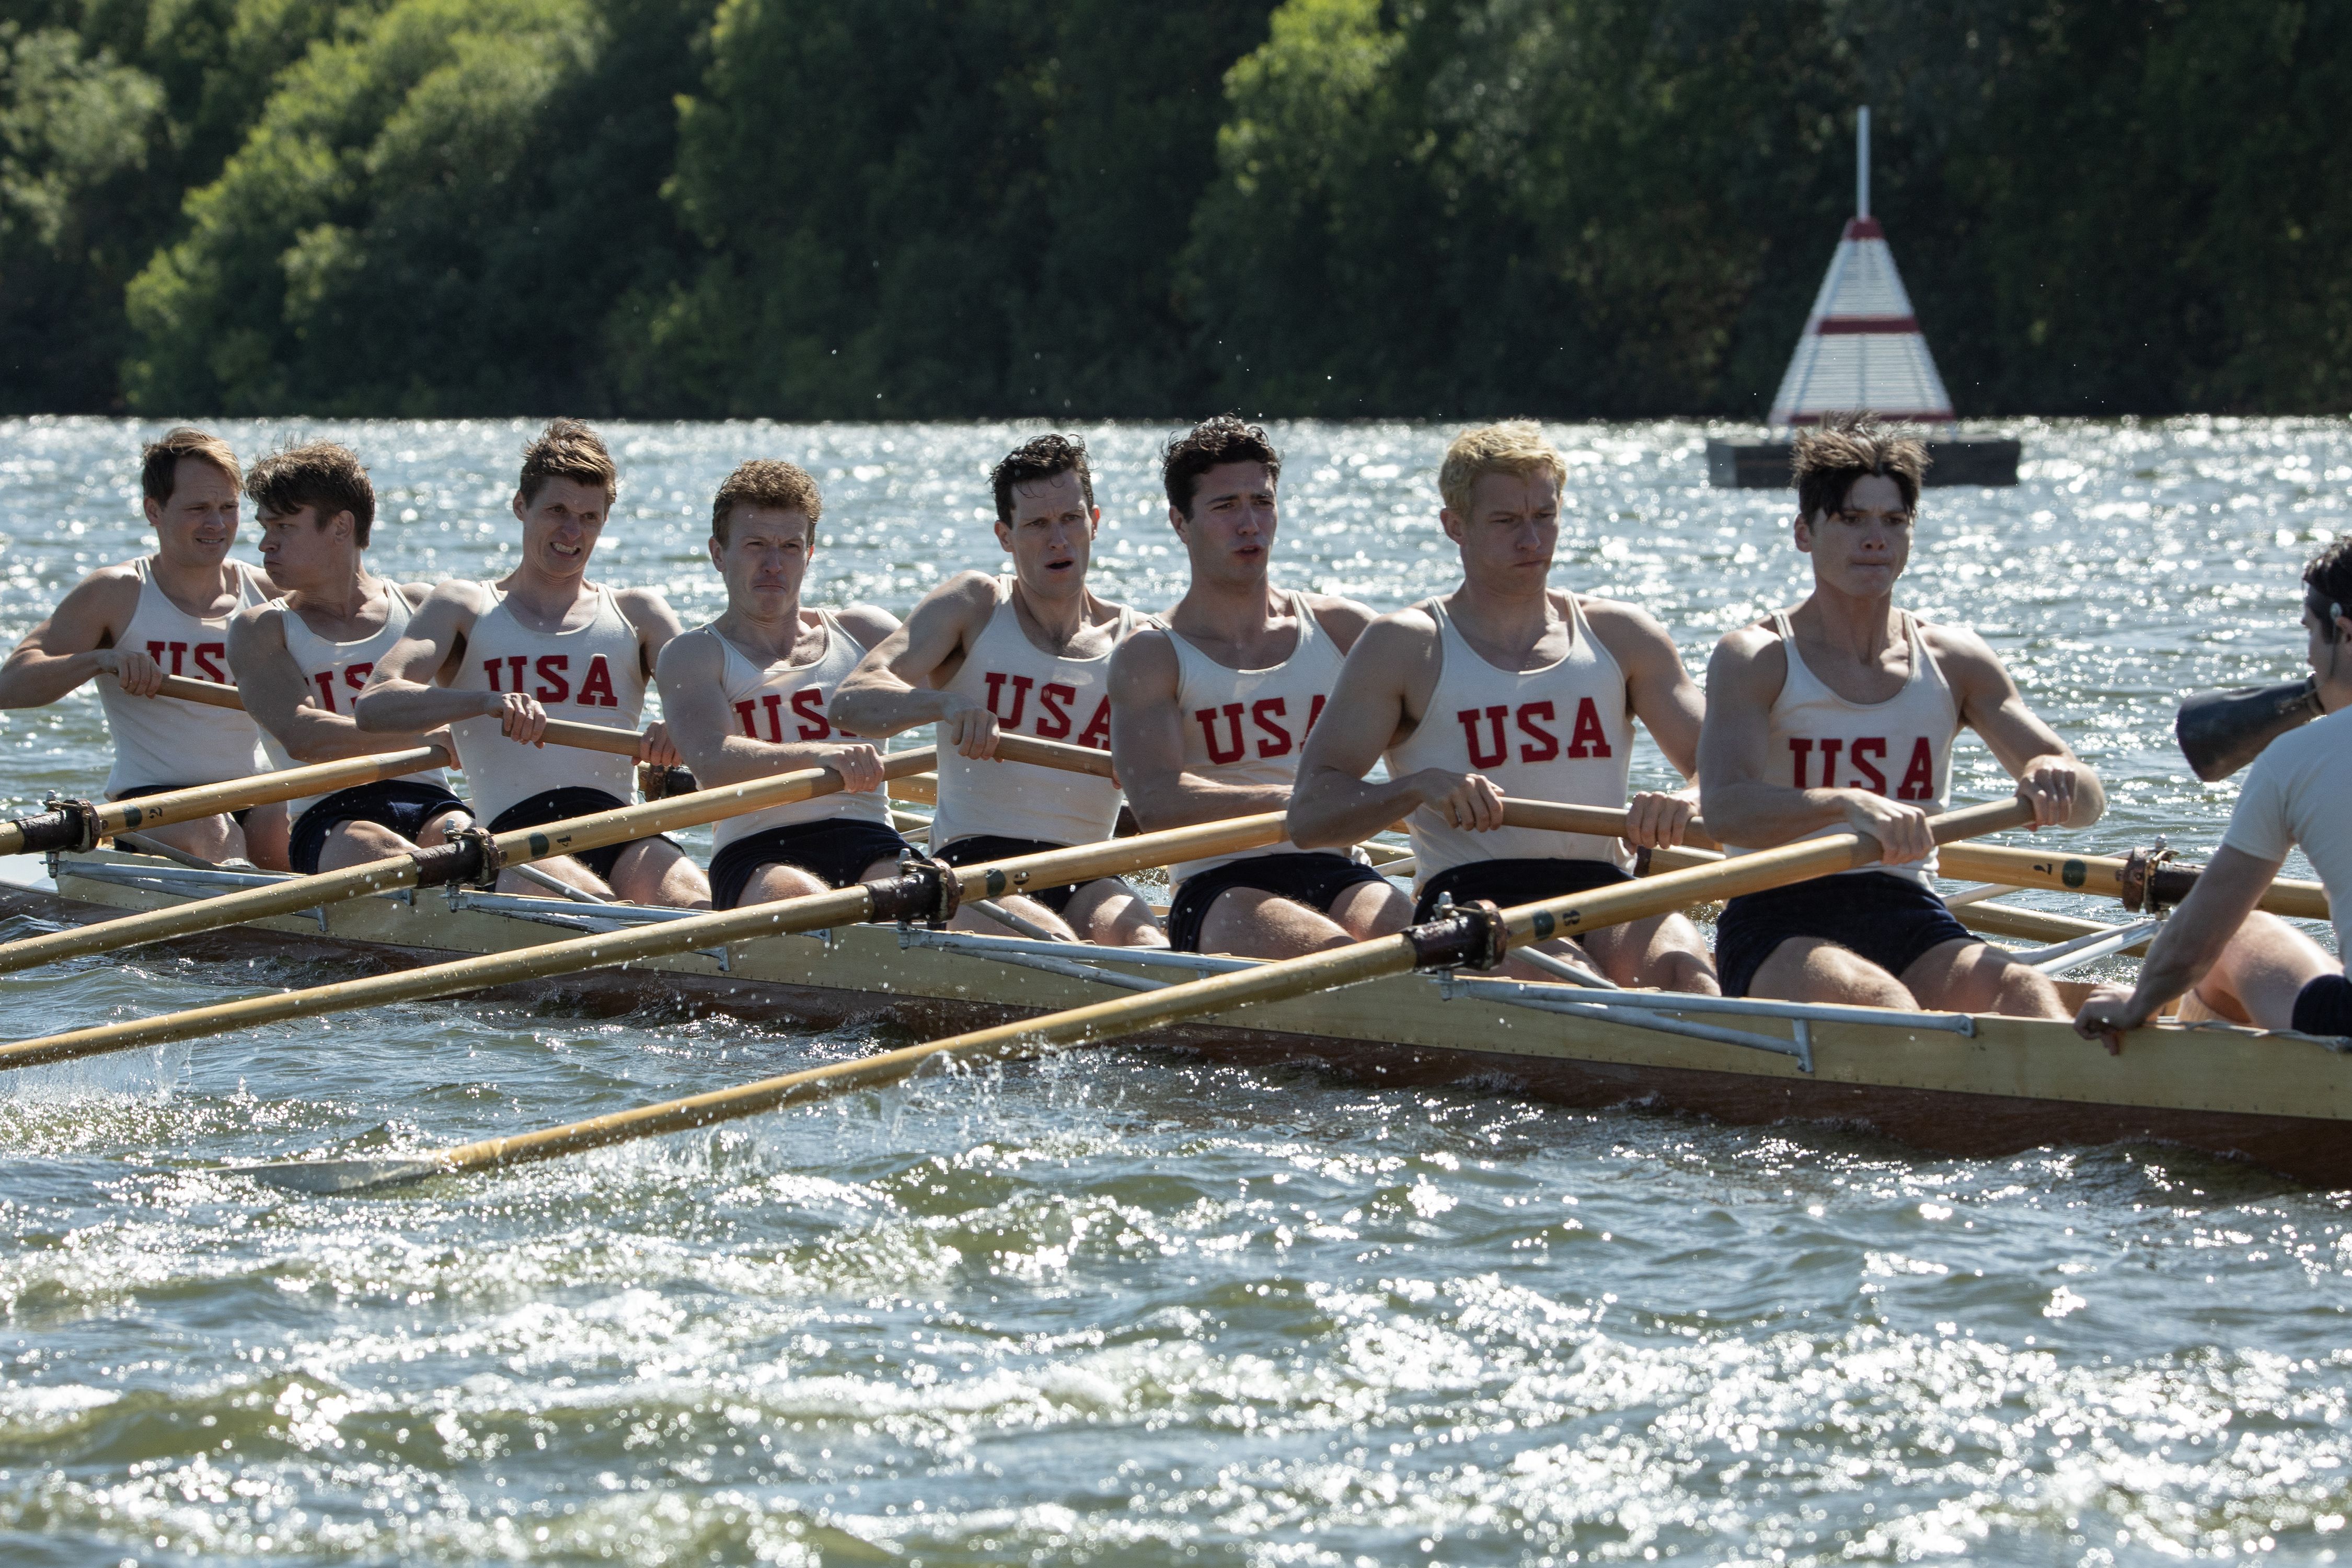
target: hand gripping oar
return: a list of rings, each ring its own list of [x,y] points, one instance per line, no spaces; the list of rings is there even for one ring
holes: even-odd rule
[[[2210,783],[2228,777],[2254,760],[2275,738],[2322,716],[2315,675],[2298,681],[2194,694],[2181,702],[2176,716],[2176,738],[2198,779]]]
[[[1422,969],[1496,966],[1511,945],[1576,934],[1712,900],[1756,891],[1875,862],[1880,846],[1868,836],[1845,834],[1798,843],[1631,883],[1499,910],[1483,901],[1399,934],[866,1057],[545,1130],[420,1153],[268,1164],[244,1170],[272,1185],[302,1192],[348,1192],[547,1159],[626,1141],[700,1128],[798,1102],[898,1081],[935,1058],[982,1061],[1034,1052],[1046,1047],[1101,1044],[1144,1029]],[[2032,805],[2014,800],[1973,807],[1931,819],[1938,842],[2032,823]]]
[[[458,763],[456,757],[436,745],[344,758],[113,803],[59,800],[48,811],[0,824],[0,854],[61,850],[84,853],[120,832],[156,827],[314,795],[320,795]],[[635,733],[577,722],[550,721],[547,742],[622,755],[634,755],[639,741]],[[242,701],[234,687],[167,676],[158,696],[243,711]]]
[[[512,982],[620,965],[761,937],[874,921],[946,920],[964,896],[994,899],[1013,890],[1075,885],[1179,860],[1238,852],[1276,842],[1283,837],[1283,814],[1268,813],[961,868],[924,859],[901,875],[820,894],[688,917],[617,933],[596,934],[298,991],[271,994],[0,1046],[0,1069],[45,1064],[311,1016],[458,994]],[[930,750],[897,754],[928,766]]]

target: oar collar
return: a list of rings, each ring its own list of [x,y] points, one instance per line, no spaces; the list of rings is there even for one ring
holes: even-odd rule
[[[869,899],[872,921],[909,924],[919,920],[933,930],[944,929],[960,906],[961,884],[954,867],[908,849],[899,856],[900,875],[861,883]]]
[[[1479,900],[1458,905],[1443,905],[1436,919],[1410,927],[1404,933],[1412,950],[1416,970],[1433,971],[1458,969],[1490,970],[1502,965],[1508,947],[1508,930],[1500,909],[1492,900]]]
[[[60,798],[53,794],[44,797],[47,811],[21,819],[17,825],[22,837],[21,851],[30,853],[51,852],[88,853],[95,849],[104,835],[98,806],[89,800]]]
[[[411,851],[409,858],[417,868],[417,887],[427,888],[455,884],[488,889],[495,885],[505,863],[495,835],[478,826],[459,831],[442,845]]]

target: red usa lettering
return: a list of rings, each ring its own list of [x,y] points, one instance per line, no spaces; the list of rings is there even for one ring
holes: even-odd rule
[[[1851,739],[1790,737],[1793,787],[1853,788],[1885,796],[1888,793],[1886,774],[1880,764],[1889,754],[1889,739],[1882,736],[1861,736]],[[1907,801],[1932,801],[1935,797],[1935,758],[1933,745],[1927,737],[1915,737],[1902,780],[1894,792],[1894,798]],[[1853,776],[1842,784],[1838,776],[1838,762],[1843,753]],[[1817,778],[1810,763],[1816,751],[1822,758]]]
[[[1539,763],[1563,757],[1576,760],[1610,758],[1613,753],[1595,702],[1589,697],[1580,699],[1568,745],[1563,749],[1556,730],[1545,727],[1558,722],[1557,704],[1549,699],[1517,705],[1498,704],[1460,710],[1454,715],[1464,731],[1470,765],[1474,768],[1494,768],[1508,760],[1513,742],[1506,725],[1515,726],[1518,737],[1518,761],[1523,763]]]

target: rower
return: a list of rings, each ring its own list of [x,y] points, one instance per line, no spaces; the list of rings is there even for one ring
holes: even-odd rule
[[[1792,461],[1799,500],[1793,541],[1811,559],[1814,592],[1800,605],[1725,636],[1710,660],[1699,765],[1706,827],[1728,846],[1767,847],[1847,831],[1872,836],[1883,848],[1881,864],[1729,900],[1717,926],[1717,968],[1727,994],[2055,1017],[2067,1016],[2053,981],[1969,933],[1935,892],[1936,847],[1927,820],[1948,805],[1952,743],[1963,724],[1978,731],[2034,810],[2036,826],[2095,823],[2105,804],[2098,778],[2027,705],[1998,656],[1971,630],[1923,622],[1893,601],[1912,546],[1926,454],[1919,441],[1851,417],[1798,437]]]
[[[2304,571],[2305,648],[2324,717],[2271,741],[2253,762],[2221,846],[2148,949],[2135,988],[2102,988],[2077,1014],[2077,1031],[2111,1041],[2147,1022],[2164,1003],[2185,993],[2230,1022],[2325,1037],[2352,1037],[2352,986],[2342,960],[2352,912],[2352,822],[2339,792],[2352,769],[2352,536],[2321,550]],[[2293,848],[2300,846],[2326,891],[2339,945],[2335,958],[2294,926],[2254,908]]]
[[[992,470],[997,540],[1013,563],[1006,577],[966,570],[930,593],[843,685],[834,710],[862,734],[885,737],[927,722],[937,726],[939,789],[929,843],[938,858],[962,867],[1111,838],[1121,803],[1117,782],[1031,764],[993,761],[999,734],[1010,731],[1108,751],[1111,728],[1108,679],[1112,652],[1149,617],[1092,594],[1086,582],[1100,516],[1083,441],[1050,433],[1013,450]],[[1005,895],[999,903],[1053,935],[1113,945],[1165,946],[1166,937],[1142,895],[1115,876],[1078,886]],[[959,911],[958,925],[993,931],[976,911]]]
[[[350,448],[321,441],[268,455],[245,478],[245,492],[255,505],[264,566],[283,596],[239,612],[229,626],[228,657],[246,709],[261,729],[264,751],[279,769],[356,755],[447,742],[447,734],[391,736],[361,731],[350,712],[377,660],[399,640],[430,585],[395,583],[369,573],[364,562],[376,503],[368,473]],[[290,801],[289,864],[301,876],[361,864],[445,842],[447,835],[471,826],[471,816],[437,769]]]
[[[1293,841],[1307,847],[1355,844],[1406,816],[1419,882],[1415,922],[1433,919],[1442,900],[1489,900],[1504,909],[1630,880],[1632,858],[1620,839],[1503,826],[1502,799],[1507,795],[1629,810],[1627,840],[1640,847],[1679,845],[1696,809],[1696,790],[1628,793],[1633,721],[1638,718],[1685,779],[1694,774],[1704,702],[1663,626],[1634,605],[1549,586],[1567,464],[1534,422],[1513,422],[1466,431],[1448,447],[1439,475],[1441,526],[1458,549],[1465,576],[1456,590],[1375,620],[1348,656],[1329,707],[1307,748],[1287,823]],[[1619,984],[1715,994],[1717,987],[1701,931],[1686,916],[1672,913],[1591,932],[1582,942],[1545,943]],[[1388,779],[1368,783],[1365,776],[1385,753]],[[1517,965],[1527,979],[1550,979],[1542,970]]]
[[[513,572],[495,583],[453,580],[438,584],[376,666],[352,711],[363,731],[412,734],[450,726],[476,812],[498,834],[623,807],[635,792],[634,766],[628,757],[544,745],[550,717],[635,732],[656,656],[681,627],[677,617],[656,588],[618,589],[589,581],[586,571],[616,495],[616,473],[604,441],[582,422],[557,418],[527,446],[511,510],[521,524],[521,558]],[[653,837],[537,861],[537,868],[596,896],[675,907],[706,907],[709,885],[701,870],[667,837]],[[662,722],[654,721],[639,734],[635,760],[669,767],[679,760]],[[499,879],[501,891],[536,893],[537,886],[510,870]]]
[[[1331,695],[1344,656],[1374,616],[1368,606],[1345,599],[1273,587],[1268,565],[1277,530],[1278,454],[1264,430],[1227,415],[1203,422],[1163,449],[1162,471],[1171,522],[1191,559],[1191,584],[1161,625],[1140,627],[1114,655],[1110,668],[1113,754],[1138,820],[1148,832],[1288,807],[1301,749]],[[1351,856],[1282,841],[1260,849],[1174,865],[1170,942],[1181,950],[1283,958],[1390,933],[1409,923],[1412,903],[1393,883]]]
[[[198,429],[179,426],[142,449],[142,481],[144,514],[159,536],[156,553],[96,570],[76,585],[0,666],[0,709],[44,708],[96,677],[115,755],[104,790],[108,800],[129,799],[253,775],[264,770],[255,722],[241,711],[157,695],[167,674],[227,686],[231,679],[226,656],[229,617],[268,600],[274,591],[261,569],[226,558],[236,531],[241,467],[225,440]],[[246,861],[276,869],[284,868],[288,816],[283,805],[271,805],[142,830],[173,848],[215,862]]]
[[[822,497],[813,477],[790,461],[760,460],[742,463],[723,481],[713,499],[709,553],[727,589],[727,608],[716,620],[675,638],[663,652],[656,679],[677,745],[698,778],[712,788],[817,767],[841,774],[844,790],[723,819],[715,825],[710,879],[716,907],[722,910],[824,891],[893,874],[909,845],[892,826],[878,748],[838,727],[828,712],[837,689],[869,650],[898,629],[895,617],[866,605],[836,611],[803,607],[802,594],[822,511]]]

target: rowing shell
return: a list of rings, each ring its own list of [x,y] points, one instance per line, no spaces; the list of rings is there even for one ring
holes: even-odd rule
[[[2049,1145],[2157,1140],[2246,1160],[2317,1186],[2352,1186],[2352,1063],[2336,1042],[2220,1026],[2161,1025],[2133,1033],[2119,1057],[2082,1040],[2065,1022],[1638,996],[1508,981],[1404,975],[1165,1031],[1151,1037],[1224,1060],[1309,1062],[1381,1085],[1463,1083],[1584,1109],[1642,1103],[1748,1125],[1793,1120],[1842,1121],[1936,1152],[1984,1158]],[[549,998],[607,1016],[658,1000],[811,1028],[888,1021],[922,1036],[1082,1005],[1133,989],[1190,979],[1229,961],[863,925],[811,936],[782,936],[488,994],[499,999]],[[320,962],[352,975],[516,948],[680,913],[464,890],[450,896],[387,894],[181,941],[172,950],[188,958]],[[146,857],[105,851],[58,858],[54,880],[37,857],[0,857],[0,915],[79,924],[276,879],[268,875],[194,870]]]

